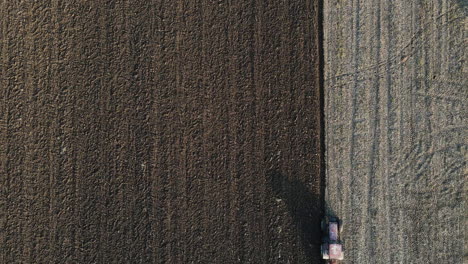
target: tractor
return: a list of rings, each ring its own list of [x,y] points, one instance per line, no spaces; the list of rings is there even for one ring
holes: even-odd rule
[[[323,238],[322,242],[321,249],[322,258],[328,261],[329,264],[335,264],[339,262],[337,261],[343,260],[344,256],[344,249],[340,239],[340,234],[342,230],[342,226],[343,226],[341,222],[338,218],[334,217],[327,217],[322,220],[321,226],[323,234]]]

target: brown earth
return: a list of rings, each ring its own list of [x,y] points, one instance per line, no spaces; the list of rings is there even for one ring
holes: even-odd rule
[[[322,213],[320,167],[321,162],[320,131],[318,2],[309,0],[287,1],[55,1],[3,1],[0,5],[0,97],[0,263],[318,263],[320,238],[319,221]]]

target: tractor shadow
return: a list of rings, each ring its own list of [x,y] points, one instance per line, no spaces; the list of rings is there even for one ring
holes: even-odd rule
[[[312,192],[308,187],[306,183],[296,179],[291,179],[276,171],[269,171],[267,179],[269,180],[269,184],[276,198],[284,200],[289,213],[297,227],[298,232],[300,232],[301,242],[304,251],[308,261],[308,263],[322,263],[320,252],[320,245],[322,240],[321,227],[320,223],[323,216],[323,198],[317,193]]]

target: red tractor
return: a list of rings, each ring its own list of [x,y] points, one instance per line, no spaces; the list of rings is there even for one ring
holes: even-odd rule
[[[334,217],[326,217],[322,222],[321,227],[324,234],[323,238],[323,242],[321,246],[321,250],[322,258],[329,261],[327,263],[334,264],[339,260],[343,260],[344,254],[343,255],[344,250],[343,246],[340,240],[340,234],[342,230],[342,226],[341,222],[338,218]]]

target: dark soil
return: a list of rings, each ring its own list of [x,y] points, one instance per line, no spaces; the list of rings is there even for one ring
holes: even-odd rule
[[[0,263],[319,263],[320,219],[322,214],[319,75],[318,1],[153,1],[135,1],[3,1],[0,7]]]

